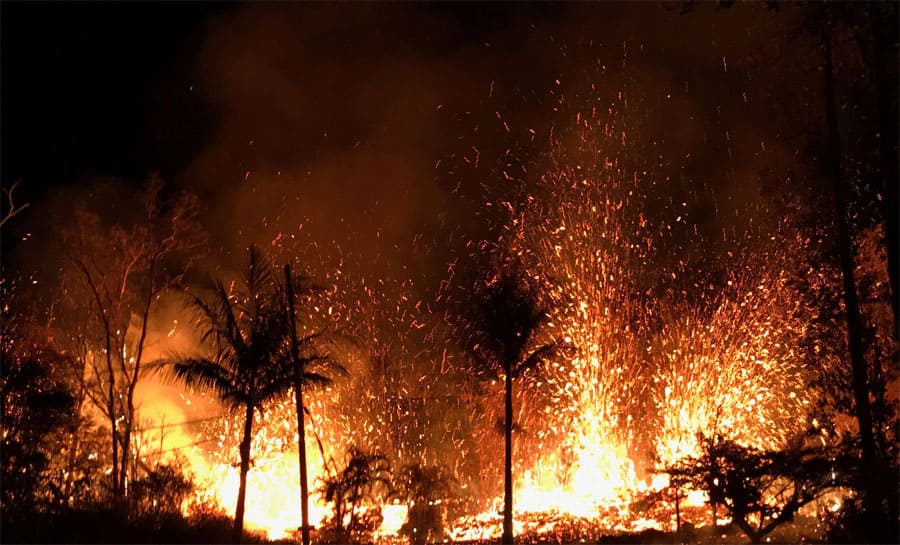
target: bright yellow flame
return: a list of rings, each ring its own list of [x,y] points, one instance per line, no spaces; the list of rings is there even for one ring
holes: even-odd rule
[[[256,465],[249,470],[247,480],[247,496],[245,506],[245,525],[248,529],[264,531],[270,539],[281,539],[289,536],[300,527],[300,505],[298,457],[297,451],[288,451],[256,461]],[[227,464],[215,464],[202,473],[202,489],[212,492],[212,500],[232,514],[239,488],[239,470]],[[319,526],[331,510],[318,495],[311,494],[309,506],[310,525]],[[321,464],[309,463],[311,483],[322,473]]]
[[[382,511],[383,521],[376,533],[379,536],[399,535],[402,526],[405,524],[408,512],[408,506],[400,504],[388,504],[381,507]]]

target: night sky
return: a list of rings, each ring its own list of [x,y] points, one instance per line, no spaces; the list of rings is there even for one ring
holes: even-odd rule
[[[251,172],[311,173],[309,166],[354,163],[341,172],[326,172],[325,176],[353,176],[392,155],[415,164],[400,176],[431,184],[434,163],[444,155],[455,153],[459,114],[483,101],[495,78],[505,72],[516,75],[509,84],[518,94],[523,85],[546,84],[556,73],[538,65],[523,74],[521,60],[505,61],[528,40],[536,25],[555,22],[563,8],[543,5],[299,5],[261,6],[203,3],[145,4],[4,3],[2,8],[2,179],[5,187],[20,179],[16,202],[44,203],[45,211],[85,197],[106,208],[94,195],[99,180],[119,179],[114,193],[135,189],[150,172],[157,172],[174,187],[197,192],[205,199],[212,221],[234,205],[232,189]],[[8,259],[20,242],[18,234],[37,233],[49,226],[29,213],[4,234]],[[352,187],[325,197],[327,208],[353,191]],[[450,113],[439,119],[434,112],[446,104]]]
[[[23,190],[73,183],[83,176],[98,173],[140,178],[153,168],[169,175],[180,170],[211,128],[211,120],[200,99],[190,91],[191,64],[181,61],[197,45],[204,21],[212,15],[234,8],[212,4],[56,3],[5,2],[0,10],[2,14],[3,115],[2,132],[3,147],[2,178],[4,183],[23,178]],[[154,115],[162,106],[177,112],[185,131],[169,132],[169,128],[154,122]]]
[[[5,2],[2,7],[3,121],[2,132],[4,156],[1,175],[4,182],[23,179],[32,190],[76,182],[86,176],[100,174],[139,179],[152,169],[170,178],[179,173],[210,138],[218,119],[209,99],[196,86],[205,68],[196,61],[213,21],[237,13],[236,18],[243,16],[240,4],[194,3],[59,3]],[[412,49],[430,48],[437,55],[472,44],[509,24],[509,18],[524,15],[533,20],[545,20],[561,8],[538,5],[462,7],[444,6],[356,6],[357,12],[393,11],[373,32],[401,33]],[[403,19],[420,19],[427,12],[447,30],[443,36],[432,36]],[[325,51],[342,48],[349,36],[334,32],[318,45]],[[340,7],[307,6],[311,12],[340,12]],[[303,11],[281,6],[289,12]]]

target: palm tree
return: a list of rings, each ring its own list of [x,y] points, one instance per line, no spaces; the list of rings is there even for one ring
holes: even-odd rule
[[[390,467],[385,456],[375,453],[369,453],[355,446],[350,446],[347,453],[348,459],[346,466],[340,471],[321,479],[319,490],[325,500],[334,504],[334,539],[336,543],[350,543],[355,534],[374,529],[357,519],[360,515],[357,508],[365,501],[376,501],[381,497],[386,497],[392,494],[393,488],[390,476]],[[350,520],[345,525],[344,520],[348,515]]]
[[[513,418],[513,379],[554,355],[562,347],[558,342],[536,344],[535,335],[547,318],[547,314],[514,266],[504,266],[500,272],[482,286],[475,306],[474,339],[472,350],[478,360],[493,368],[499,367],[503,374],[505,385],[505,410],[504,427],[505,449],[504,481],[503,544],[513,544],[513,517],[512,440]]]
[[[231,294],[222,281],[216,280],[208,298],[193,297],[192,305],[199,311],[199,322],[203,328],[201,341],[212,346],[212,356],[207,358],[184,358],[174,364],[174,374],[188,385],[210,390],[233,409],[244,409],[243,434],[239,449],[240,459],[240,479],[232,538],[238,544],[243,536],[243,523],[246,493],[246,481],[249,468],[254,413],[268,401],[283,394],[293,383],[293,376],[284,371],[291,361],[288,339],[289,324],[277,285],[273,280],[268,265],[258,249],[251,247],[242,293]]]

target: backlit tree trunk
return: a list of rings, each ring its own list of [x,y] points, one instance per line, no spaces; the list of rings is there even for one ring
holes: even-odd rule
[[[305,442],[305,417],[303,407],[303,367],[299,359],[297,340],[296,320],[294,304],[294,292],[290,264],[286,264],[284,268],[285,280],[287,291],[288,304],[293,363],[295,367],[296,378],[294,386],[298,429],[298,447],[301,499],[301,545],[310,545],[308,504],[308,477]]]
[[[505,380],[505,418],[504,422],[505,444],[504,487],[504,503],[502,544],[511,545],[513,541],[513,493],[512,470],[512,447],[513,407],[511,366],[507,366]]]
[[[851,364],[851,377],[862,455],[862,466],[861,476],[864,492],[863,497],[866,510],[871,517],[880,511],[880,499],[877,470],[877,454],[874,439],[871,408],[869,393],[867,364],[864,355],[862,322],[854,274],[855,265],[852,239],[847,214],[847,203],[850,193],[850,185],[841,172],[841,151],[835,92],[832,45],[829,31],[823,24],[820,37],[824,52],[824,87],[828,142],[827,159],[833,186],[834,219],[837,232],[837,249],[842,276],[849,352]]]
[[[249,470],[252,432],[252,425],[254,413],[254,409],[253,405],[248,403],[246,409],[244,428],[242,441],[240,445],[240,477],[238,495],[232,537],[232,542],[237,544],[241,543],[243,535],[243,523],[245,507],[247,476]]]

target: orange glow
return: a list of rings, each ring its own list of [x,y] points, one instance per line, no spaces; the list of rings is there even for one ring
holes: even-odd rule
[[[505,200],[490,205],[512,212],[502,239],[504,250],[518,257],[548,314],[548,323],[533,341],[562,340],[572,350],[515,380],[514,486],[515,532],[561,540],[596,538],[602,532],[674,528],[674,499],[667,476],[656,472],[681,458],[698,454],[698,434],[716,435],[761,448],[778,448],[792,433],[806,427],[805,417],[812,401],[797,346],[805,339],[809,305],[793,282],[809,249],[787,221],[713,241],[703,240],[687,225],[688,202],[657,203],[668,223],[653,225],[645,211],[659,181],[627,175],[617,160],[597,153],[609,130],[595,131],[581,113],[575,137],[554,143],[547,170],[520,210]],[[323,308],[349,322],[357,311],[369,355],[352,354],[349,377],[306,397],[311,416],[307,431],[311,524],[321,527],[331,509],[314,490],[351,444],[385,454],[393,464],[440,459],[444,447],[463,488],[474,483],[476,512],[446,523],[451,540],[493,539],[501,535],[502,485],[495,424],[502,383],[483,380],[467,396],[478,399],[455,407],[485,409],[470,421],[472,437],[447,439],[453,433],[439,429],[439,448],[427,444],[435,383],[463,384],[474,374],[465,354],[449,354],[443,342],[456,332],[438,329],[428,304],[409,296],[412,279],[381,278],[348,288],[349,273],[338,271]],[[245,517],[246,527],[266,531],[271,540],[291,536],[299,527],[299,493],[294,406],[282,401],[256,417]],[[237,448],[238,425],[228,417],[195,431],[198,440],[215,439],[211,445],[191,448],[188,457],[200,488],[198,495],[232,513],[238,485]],[[406,506],[379,499],[383,520],[375,539],[396,540],[408,514]],[[680,500],[682,520],[706,525],[705,493],[683,489]],[[717,257],[677,257],[687,240]]]

